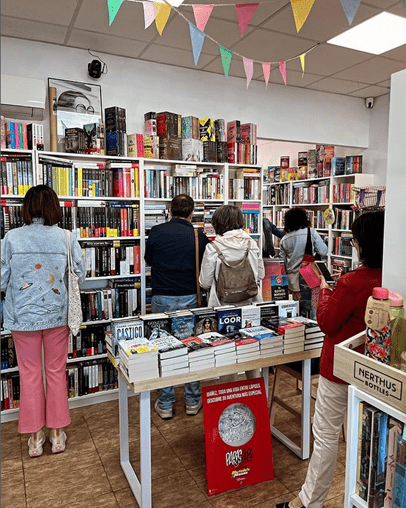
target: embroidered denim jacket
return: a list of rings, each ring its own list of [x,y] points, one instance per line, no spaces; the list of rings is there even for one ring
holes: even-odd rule
[[[6,291],[6,296],[4,304],[4,327],[9,330],[24,331],[40,330],[67,325],[67,248],[65,231],[57,226],[45,226],[42,219],[35,219],[32,224],[9,231],[1,242],[1,289]],[[71,244],[73,264],[75,273],[80,277],[80,284],[85,280],[85,263],[80,245],[76,239],[71,234]]]

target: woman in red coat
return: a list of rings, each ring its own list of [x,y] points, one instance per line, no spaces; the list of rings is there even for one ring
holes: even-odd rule
[[[354,221],[352,228],[353,240],[360,263],[358,268],[342,276],[333,288],[322,282],[317,315],[318,323],[325,336],[320,362],[320,375],[313,424],[314,446],[305,481],[298,496],[290,502],[278,504],[276,508],[322,508],[326,497],[330,489],[336,465],[340,429],[343,423],[347,407],[347,396],[348,384],[333,375],[334,353],[334,346],[365,329],[364,317],[367,301],[374,287],[381,287],[382,273],[384,211],[373,211],[364,213]]]

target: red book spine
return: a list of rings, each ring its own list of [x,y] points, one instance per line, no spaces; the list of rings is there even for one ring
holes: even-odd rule
[[[140,273],[141,269],[140,254],[140,247],[139,245],[135,245],[133,248],[134,256],[134,273],[136,274]]]

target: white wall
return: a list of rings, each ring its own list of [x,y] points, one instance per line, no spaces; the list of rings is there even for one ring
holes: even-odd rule
[[[377,185],[386,185],[386,180],[388,141],[389,113],[389,94],[375,99],[373,109],[370,110],[369,141],[369,148],[364,153],[363,157],[364,173],[371,173],[375,175],[374,183]]]
[[[385,224],[385,233],[383,277],[383,285],[401,294],[406,300],[406,175],[405,152],[406,130],[406,70],[392,74],[391,85],[388,144],[387,185]]]
[[[109,73],[94,81],[102,86],[103,107],[118,105],[127,108],[128,132],[143,132],[143,116],[145,112],[171,110],[184,115],[192,114],[199,117],[224,118],[228,121],[236,118],[244,122],[258,123],[260,137],[271,139],[346,146],[369,147],[369,111],[365,107],[363,99],[270,84],[266,90],[264,83],[252,82],[247,91],[244,79],[230,77],[228,81],[221,75],[151,63],[133,59],[108,55],[101,55],[108,65]],[[48,44],[1,37],[1,71],[5,74],[36,77],[46,80],[50,77],[86,82],[93,81],[87,74],[87,65],[92,58],[87,51]]]

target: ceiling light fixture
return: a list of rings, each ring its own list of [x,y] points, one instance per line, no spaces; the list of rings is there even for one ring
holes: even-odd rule
[[[327,41],[328,43],[377,55],[384,53],[402,45],[406,44],[406,18],[385,12],[382,13],[366,21]]]

